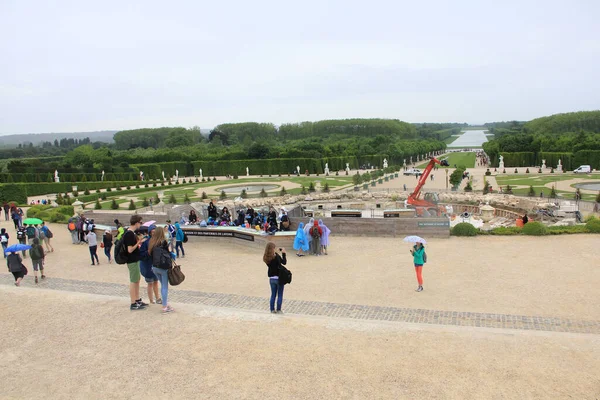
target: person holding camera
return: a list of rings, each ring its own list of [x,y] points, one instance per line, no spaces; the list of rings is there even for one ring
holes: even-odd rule
[[[268,267],[268,276],[271,289],[270,308],[271,313],[282,313],[281,309],[282,305],[284,286],[284,284],[279,282],[280,266],[287,264],[285,248],[279,248],[281,255],[277,253],[275,243],[270,242],[267,243],[263,257],[263,260]],[[275,300],[277,297],[277,307],[275,310]]]

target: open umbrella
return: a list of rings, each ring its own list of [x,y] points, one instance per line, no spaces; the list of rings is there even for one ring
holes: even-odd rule
[[[36,218],[28,218],[24,220],[23,219],[23,224],[32,225],[38,225],[43,223],[44,222],[40,219]]]
[[[31,247],[30,245],[18,243],[7,247],[4,252],[6,254],[14,252],[17,253],[15,252],[23,251],[31,249]]]
[[[148,227],[156,223],[156,221],[155,220],[151,220],[146,222],[141,226],[143,226]]]
[[[426,240],[418,236],[414,236],[408,236],[403,239],[404,242],[413,243],[419,243],[426,244]]]

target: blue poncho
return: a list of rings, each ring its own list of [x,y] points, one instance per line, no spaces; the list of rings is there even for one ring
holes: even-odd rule
[[[294,241],[293,246],[294,250],[299,250],[308,251],[309,249],[309,242],[304,231],[304,223],[301,222],[298,227]]]

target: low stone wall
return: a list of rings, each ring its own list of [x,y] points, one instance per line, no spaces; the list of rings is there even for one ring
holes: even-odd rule
[[[284,247],[291,251],[296,232],[278,232],[274,235],[265,235],[260,232],[254,230],[235,227],[205,227],[185,226],[181,229],[187,234],[189,242],[200,241],[208,241],[218,243],[224,243],[264,249],[268,242],[274,242],[277,248]]]
[[[125,226],[129,226],[130,217],[135,214],[141,215],[144,221],[155,220],[159,223],[164,223],[167,218],[167,213],[154,213],[150,212],[146,213],[137,213],[134,211],[120,211],[89,210],[85,209],[83,213],[87,219],[94,219],[94,223],[103,225],[114,226],[114,220],[117,219]]]
[[[450,235],[450,226],[448,218],[361,218],[326,217],[321,218],[326,226],[337,236],[357,236],[380,237],[404,237],[410,235],[416,235],[428,238],[434,237],[439,238],[448,238]],[[291,218],[292,226],[293,230],[297,229],[299,222],[307,223],[307,218]]]

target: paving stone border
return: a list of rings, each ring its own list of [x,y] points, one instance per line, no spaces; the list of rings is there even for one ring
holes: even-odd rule
[[[287,314],[310,315],[337,318],[346,318],[362,320],[402,322],[443,325],[557,332],[600,334],[600,321],[567,319],[554,317],[533,316],[487,313],[434,310],[376,306],[285,299],[284,309]],[[200,304],[208,306],[231,308],[256,311],[267,311],[269,307],[267,298],[230,294],[215,293],[169,288],[169,297],[175,303]],[[124,284],[54,278],[49,278],[40,282],[37,286],[44,289],[123,297],[129,297],[129,286]],[[14,285],[13,275],[0,274],[0,285]],[[33,278],[26,277],[21,286],[34,287]]]

